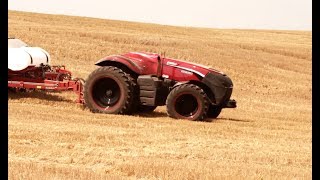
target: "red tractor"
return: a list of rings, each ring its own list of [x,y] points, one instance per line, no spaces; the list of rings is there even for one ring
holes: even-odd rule
[[[230,99],[232,93],[233,85],[231,79],[222,72],[201,65],[174,59],[162,57],[160,55],[152,53],[131,52],[126,54],[108,56],[98,61],[95,65],[100,66],[89,75],[84,85],[84,101],[87,107],[93,112],[112,114],[131,114],[137,112],[151,112],[158,106],[166,105],[167,109],[167,113],[171,118],[194,120],[210,120],[217,117],[223,108],[236,108],[236,101]]]

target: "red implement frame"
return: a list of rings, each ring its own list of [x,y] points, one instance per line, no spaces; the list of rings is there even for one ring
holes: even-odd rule
[[[55,91],[74,91],[78,96],[76,102],[82,104],[84,103],[83,96],[83,91],[82,93],[83,88],[84,80],[79,78],[73,79],[71,77],[71,71],[66,70],[64,66],[45,66],[37,67],[31,66],[24,70],[20,71],[14,71],[8,70],[8,87],[16,89],[37,89]]]

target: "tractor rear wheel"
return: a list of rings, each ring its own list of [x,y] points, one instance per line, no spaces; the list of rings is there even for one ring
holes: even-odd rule
[[[206,118],[209,106],[209,101],[207,96],[205,92],[199,86],[192,84],[183,84],[173,89],[169,94],[166,101],[167,109],[167,113],[170,117],[178,119],[185,119],[194,121],[197,120],[202,120]]]
[[[90,74],[87,79],[84,86],[84,97],[85,105],[93,112],[103,113],[108,114],[131,114],[133,106],[134,100],[134,89],[132,79],[129,74],[116,67],[110,66],[105,66],[97,69]]]

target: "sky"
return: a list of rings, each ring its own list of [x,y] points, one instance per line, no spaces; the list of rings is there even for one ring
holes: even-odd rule
[[[288,30],[303,30],[312,31],[312,0],[111,0],[113,1],[105,0],[8,0],[8,10],[14,10],[52,14],[57,14],[92,17],[106,19],[120,20],[151,23],[189,27],[201,27],[231,29],[265,29]]]

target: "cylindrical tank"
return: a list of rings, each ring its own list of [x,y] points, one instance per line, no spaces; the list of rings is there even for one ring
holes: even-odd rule
[[[12,70],[13,71],[19,71],[31,66],[39,67],[40,65],[41,64],[46,65],[50,65],[50,57],[48,52],[41,48],[37,47],[22,47],[18,48],[8,48],[8,69]]]

